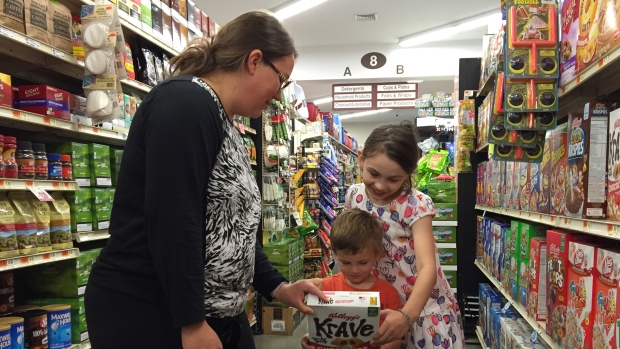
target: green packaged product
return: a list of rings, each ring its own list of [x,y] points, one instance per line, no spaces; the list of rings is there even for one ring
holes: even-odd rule
[[[304,210],[303,218],[302,221],[302,225],[297,228],[298,232],[303,236],[313,231],[318,228],[318,226],[307,211],[308,210]]]
[[[112,177],[110,167],[110,150],[109,146],[97,144],[89,144],[90,160],[91,171],[90,176],[91,186],[96,187],[112,187]]]
[[[111,172],[112,184],[115,188],[117,186],[118,176],[120,171],[122,155],[123,154],[123,150],[117,149],[112,149],[110,155],[111,153]]]
[[[440,265],[456,265],[457,263],[457,249],[455,248],[437,248]]]
[[[451,203],[439,203],[435,205],[436,214],[433,220],[438,221],[456,221],[458,217],[458,209],[457,204]]]
[[[83,270],[78,269],[78,264],[76,259],[62,261],[35,266],[23,269],[21,273],[26,298],[30,299],[37,298],[73,298],[83,296],[85,291],[86,287],[83,283],[86,279],[77,277]]]
[[[71,230],[73,233],[84,232],[88,232],[93,230],[93,215],[91,210],[92,208],[92,189],[88,188],[82,188],[74,192],[66,193],[65,197],[71,208]]]
[[[92,216],[93,230],[104,230],[109,228],[110,219],[111,215],[112,201],[112,192],[110,189],[102,188],[92,188]]]
[[[62,154],[71,155],[71,160],[73,177],[80,187],[91,187],[91,168],[89,148],[88,144],[72,142],[49,145],[49,152]]]
[[[432,228],[433,234],[437,243],[456,243],[456,227],[433,226]]]
[[[446,181],[432,180],[428,183],[427,190],[427,194],[430,196],[434,203],[456,203],[456,182],[452,181]]]
[[[441,174],[446,168],[449,163],[449,152],[445,150],[439,150],[431,149],[429,154],[428,171],[437,174]]]

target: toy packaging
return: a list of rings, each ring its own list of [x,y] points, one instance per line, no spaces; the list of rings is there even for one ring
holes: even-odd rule
[[[491,92],[484,100],[482,104],[478,109],[478,114],[477,123],[478,133],[476,133],[480,136],[476,138],[476,149],[481,149],[487,145],[488,145],[488,139],[483,136],[485,135],[489,135],[489,129],[491,114],[491,104],[493,94]]]
[[[510,131],[506,129],[504,116],[499,116],[493,115],[490,122],[491,124],[490,132],[488,134],[488,142],[492,144],[500,144],[517,146],[527,148],[534,148],[538,142],[544,139],[544,132],[531,130],[514,130]]]
[[[594,322],[592,334],[592,348],[601,349],[618,349],[617,341],[618,337],[617,326],[617,320],[619,315],[618,306],[618,290],[620,275],[620,250],[612,250],[599,248],[597,254],[597,260],[594,281],[594,290],[593,294],[595,302],[594,307]]]
[[[596,258],[597,246],[576,242],[569,243],[569,252],[568,256],[569,262],[566,282],[568,287],[568,301],[566,317],[566,331],[565,344],[567,348],[583,349],[589,348],[592,341],[592,331],[594,319],[593,314],[593,287],[594,271],[596,267]]]
[[[512,82],[507,84],[505,93],[507,97],[505,107],[506,112],[554,112],[558,110],[557,95],[557,86],[555,80],[541,80],[529,79],[525,81],[521,80]]]
[[[569,141],[567,160],[567,185],[565,216],[587,218],[606,218],[606,205],[605,178],[607,159],[607,140],[610,103],[593,101],[586,104],[583,108],[579,108],[570,112],[568,122],[569,131],[568,136]]]
[[[563,86],[574,79],[576,77],[577,45],[579,30],[579,22],[580,2],[583,0],[564,0],[562,4],[561,14],[560,63],[560,72],[559,85]]]
[[[547,313],[546,310],[546,283],[547,277],[546,272],[547,254],[546,241],[544,237],[536,237],[531,239],[530,244],[529,269],[527,288],[527,304],[526,308],[529,315],[539,321],[545,321]]]
[[[380,296],[378,292],[355,292],[329,291],[325,293],[330,302],[323,302],[313,295],[308,295],[307,305],[313,308],[315,314],[308,317],[309,346],[313,348],[362,348],[371,349],[370,341],[379,327],[380,319],[379,314],[380,310]]]
[[[505,121],[505,128],[508,130],[554,130],[557,126],[557,117],[555,113],[551,112],[543,112],[539,113],[531,112],[524,113],[518,112],[508,112]]]
[[[491,158],[500,161],[532,162],[540,162],[542,159],[544,143],[544,137],[538,137],[534,147],[526,148],[518,146],[506,145],[497,145],[493,146],[493,150]]]
[[[530,247],[531,239],[535,237],[544,237],[546,233],[544,226],[538,226],[527,223],[520,223],[520,236],[519,241],[520,245],[519,252],[519,265],[518,269],[519,275],[518,279],[519,285],[519,297],[517,299],[521,305],[527,308],[528,302],[528,284],[530,281],[530,277],[529,273],[530,269]]]
[[[549,179],[550,181],[550,214],[557,215],[563,216],[565,211],[566,195],[566,187],[565,183],[567,176],[567,161],[567,124],[564,123],[554,130],[551,135],[551,174]]]
[[[610,113],[609,123],[607,169],[607,217],[611,220],[620,221],[620,108]]]
[[[457,263],[457,249],[455,248],[447,248],[438,247],[437,252],[439,256],[440,265],[456,265]]]
[[[575,74],[579,74],[587,67],[595,62],[597,55],[597,51],[598,47],[597,42],[598,32],[597,15],[599,5],[604,1],[594,1],[582,0],[579,9],[578,41],[577,42],[577,56]]]

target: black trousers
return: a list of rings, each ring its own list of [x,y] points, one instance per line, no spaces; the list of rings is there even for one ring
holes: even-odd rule
[[[180,329],[174,328],[167,309],[164,305],[157,304],[116,291],[89,283],[85,295],[86,318],[91,345],[93,349],[128,349],[145,348],[182,349]],[[218,335],[225,349],[255,349],[252,332],[246,314],[242,313],[235,317],[221,318],[206,318],[209,324]]]

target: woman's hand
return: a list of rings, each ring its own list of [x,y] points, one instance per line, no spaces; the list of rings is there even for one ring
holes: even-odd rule
[[[314,313],[313,309],[304,304],[305,294],[309,293],[315,295],[325,302],[330,301],[319,288],[312,282],[308,280],[302,280],[291,284],[285,284],[280,287],[275,294],[275,298],[289,306],[296,308],[303,313],[308,314],[312,314]]]
[[[371,344],[377,346],[381,346],[396,341],[400,340],[406,335],[409,330],[409,325],[407,320],[404,315],[397,311],[387,309],[380,311],[380,316],[385,318],[379,330],[375,335]]]
[[[182,345],[183,349],[224,349],[218,336],[208,324],[205,320],[203,322],[188,326],[182,327],[181,332]]]
[[[307,332],[302,338],[301,344],[302,348],[303,349],[312,349],[309,344],[309,335]]]

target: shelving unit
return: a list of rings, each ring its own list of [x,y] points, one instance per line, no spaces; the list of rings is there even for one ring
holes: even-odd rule
[[[322,133],[324,134],[302,134],[301,137],[301,142],[308,141],[321,141],[326,137],[330,140],[332,144],[336,146],[339,150],[344,151],[353,155],[357,156],[357,152],[349,148],[335,138],[326,133]]]
[[[533,329],[537,331],[538,337],[542,339],[551,349],[563,349],[547,334],[545,329],[546,325],[544,321],[537,321],[530,316],[529,315],[524,307],[517,301],[512,298],[509,291],[504,290],[501,284],[480,262],[476,261],[475,264],[489,280],[506,298],[516,310],[530,325]]]
[[[2,259],[0,259],[0,272],[10,271],[11,270],[49,263],[76,258],[81,254],[77,248],[70,248],[72,249],[58,250],[48,252],[40,253],[24,256],[20,256]]]
[[[73,233],[73,238],[76,242],[81,243],[89,241],[104,240],[109,238],[110,236],[108,230],[98,230],[100,231],[81,232],[77,233]]]
[[[486,344],[483,333],[482,332],[482,328],[479,326],[477,326],[476,329],[476,333],[481,346],[485,349],[489,349],[489,348]]]
[[[74,181],[51,181],[47,180],[43,181],[26,180],[20,179],[0,179],[0,190],[23,191],[29,190],[29,188],[39,188],[43,189],[47,191],[75,191],[79,188],[78,184]]]

